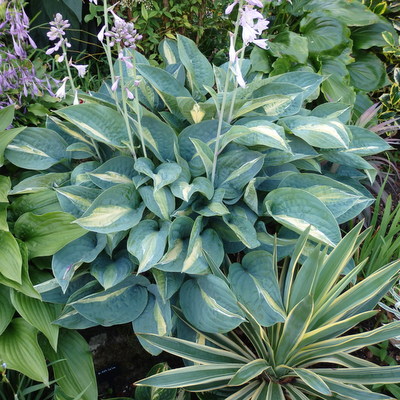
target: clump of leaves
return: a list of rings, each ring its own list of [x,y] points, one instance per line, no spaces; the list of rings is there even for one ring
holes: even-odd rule
[[[226,302],[213,312],[215,320],[241,317],[244,321],[237,329],[224,334],[202,323],[201,317],[195,319],[184,307],[176,312],[185,325],[180,338],[171,338],[148,334],[140,334],[141,339],[152,345],[188,360],[194,365],[168,371],[141,380],[136,384],[161,388],[173,388],[182,387],[190,391],[215,393],[208,398],[232,400],[244,398],[261,399],[360,399],[390,399],[391,397],[370,391],[366,386],[378,383],[396,383],[400,381],[400,366],[382,367],[351,355],[356,350],[390,338],[398,331],[400,323],[396,321],[379,328],[362,333],[347,333],[357,324],[375,315],[373,309],[381,298],[398,278],[399,260],[384,266],[364,280],[349,286],[363,267],[364,263],[358,264],[347,276],[342,276],[345,267],[366,234],[359,235],[362,224],[358,224],[330,253],[319,245],[307,257],[304,252],[309,230],[298,239],[294,253],[279,266],[276,259],[276,246],[274,254],[263,251],[249,251],[240,262],[231,264],[226,277],[221,273],[198,279],[196,287],[186,282],[186,290],[191,292],[192,307],[197,309],[198,315],[203,315],[208,312],[206,280],[215,285],[219,282],[232,290],[239,300],[236,305]],[[329,362],[329,369],[323,366]]]

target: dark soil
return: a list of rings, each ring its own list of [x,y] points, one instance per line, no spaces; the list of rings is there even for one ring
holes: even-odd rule
[[[167,362],[171,368],[175,368],[183,366],[182,361],[177,357],[164,353],[156,357],[151,355],[144,350],[137,339],[130,324],[107,327],[100,326],[84,330],[80,332],[88,342],[93,354],[95,369],[97,377],[99,392],[99,399],[104,399],[116,397],[134,397],[135,387],[133,383],[145,377],[151,368],[156,364],[162,362]]]

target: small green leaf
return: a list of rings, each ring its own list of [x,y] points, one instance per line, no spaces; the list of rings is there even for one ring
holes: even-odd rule
[[[21,279],[22,267],[22,259],[20,251],[18,244],[16,240],[10,232],[0,231],[0,272],[3,276],[20,284],[22,283]]]
[[[9,325],[0,337],[0,352],[3,362],[7,363],[7,368],[18,371],[36,381],[42,382],[46,385],[49,385],[49,377],[45,358],[42,351],[37,342],[37,330],[21,318],[15,318]]]

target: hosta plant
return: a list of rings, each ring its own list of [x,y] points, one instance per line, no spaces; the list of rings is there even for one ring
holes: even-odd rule
[[[358,282],[354,280],[364,264],[357,265],[348,275],[342,276],[343,270],[365,235],[359,235],[360,223],[328,255],[327,248],[318,245],[307,257],[304,252],[309,230],[299,237],[293,254],[281,263],[276,260],[276,246],[274,254],[261,250],[250,250],[240,262],[232,263],[224,276],[220,271],[216,274],[186,282],[181,293],[182,312],[177,308],[176,313],[184,325],[178,332],[180,339],[149,334],[140,334],[141,339],[156,347],[181,357],[190,362],[189,366],[164,372],[141,380],[136,384],[164,388],[184,388],[189,391],[202,392],[199,398],[232,400],[247,399],[256,400],[355,399],[384,400],[392,397],[370,391],[366,386],[378,383],[400,383],[400,366],[382,367],[351,354],[364,347],[390,338],[399,331],[400,322],[396,321],[375,329],[361,332],[353,327],[377,314],[373,308],[399,277],[400,260],[384,266],[364,280]],[[233,303],[227,299],[212,310],[214,322],[221,318],[238,318],[243,321],[238,328],[224,334],[216,332],[203,324],[203,316],[210,312],[211,304],[219,301],[216,293],[213,299],[206,287],[211,284],[215,286],[222,285],[236,294],[238,301]],[[191,292],[192,307],[198,312],[195,318],[182,307],[186,301],[183,292]],[[207,397],[204,392],[211,392]]]
[[[58,211],[49,201],[40,202],[39,208],[32,204],[14,202],[11,206],[9,194],[12,185],[10,177],[0,174],[0,353],[0,357],[4,365],[4,379],[6,379],[6,369],[18,371],[22,374],[15,374],[16,380],[11,383],[4,383],[4,394],[14,390],[19,399],[25,399],[34,388],[38,390],[56,381],[55,389],[59,394],[63,390],[63,399],[72,399],[79,395],[80,400],[96,400],[97,394],[93,362],[87,343],[79,333],[61,328],[51,322],[59,317],[61,306],[43,301],[39,293],[34,287],[34,283],[49,279],[49,274],[42,271],[29,260],[30,256],[40,257],[51,256],[71,240],[75,239],[85,232],[70,226],[71,215]],[[7,142],[23,131],[24,127],[5,130],[10,124],[14,115],[14,106],[9,106],[0,110],[0,151],[3,152]],[[24,387],[29,376],[31,380],[42,382],[42,385],[33,385],[33,389]],[[51,212],[47,214],[45,225],[39,215],[42,206]],[[11,216],[15,211],[17,206],[21,217],[16,222]],[[49,373],[49,369],[47,363],[50,359],[52,366],[53,374]],[[49,376],[53,376],[56,380],[49,383]],[[4,165],[4,157],[0,161],[0,166]],[[41,392],[36,396],[41,397]]]
[[[299,233],[311,225],[308,252],[320,241],[331,247],[337,246],[341,238],[339,224],[353,218],[374,201],[363,185],[364,181],[374,179],[375,171],[363,157],[389,149],[387,143],[369,130],[349,125],[350,109],[341,103],[329,103],[310,109],[323,78],[312,72],[300,71],[267,78],[247,73],[252,63],[234,53],[229,63],[222,67],[212,66],[189,39],[179,35],[177,41],[167,40],[162,43],[165,68],[151,66],[146,59],[133,49],[121,49],[110,83],[105,83],[99,93],[79,94],[81,104],[65,107],[49,118],[45,128],[27,128],[14,137],[5,137],[3,151],[9,169],[12,163],[23,170],[21,174],[15,173],[10,210],[15,223],[15,235],[27,243],[29,258],[34,261],[39,257],[54,255],[51,264],[54,280],[42,282],[36,287],[45,301],[63,304],[65,308],[55,323],[67,328],[85,328],[99,324],[107,326],[131,322],[135,331],[171,335],[175,326],[170,304],[178,304],[186,314],[193,314],[190,288],[201,281],[223,301],[235,302],[235,296],[222,284],[209,282],[211,270],[225,267],[229,257],[237,257],[241,251],[271,251],[275,240],[271,232],[278,232],[277,245],[279,259],[291,253]],[[242,323],[244,316],[211,320],[211,315],[204,314],[204,324],[219,330],[231,330]],[[37,235],[32,226],[42,229],[61,229],[64,233],[53,242]],[[141,341],[149,351],[157,354],[160,350]],[[220,308],[219,301],[209,303],[211,310]],[[240,75],[245,87],[236,87]],[[112,36],[105,36],[103,43],[107,46]],[[48,245],[48,254],[37,243]],[[63,248],[54,246],[61,240],[65,243]]]

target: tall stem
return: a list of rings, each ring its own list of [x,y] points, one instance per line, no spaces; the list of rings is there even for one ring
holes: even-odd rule
[[[143,151],[144,157],[147,157],[147,153],[145,145],[144,140],[143,130],[141,120],[141,113],[139,101],[139,96],[137,84],[136,58],[135,54],[135,50],[133,50],[132,62],[133,66],[133,70],[134,90],[134,102],[135,110],[137,117],[137,125],[140,138]]]
[[[125,123],[128,134],[129,140],[129,144],[130,150],[135,160],[137,159],[136,153],[135,150],[133,138],[133,134],[129,120],[129,117],[127,107],[127,96],[125,84],[124,79],[122,61],[119,57],[118,59],[118,63],[120,76],[120,80],[119,80],[121,91],[123,112],[122,113]],[[120,53],[121,49],[119,45],[118,46],[118,53]]]
[[[211,179],[213,185],[215,181],[216,168],[219,151],[220,138],[221,134],[223,121],[225,112],[227,98],[227,94],[229,87],[231,72],[232,61],[230,58],[229,61],[225,79],[224,86],[222,101],[219,115],[214,153],[213,160]],[[237,19],[235,23],[235,29],[233,35],[233,47],[235,47],[240,24],[240,11],[239,11]],[[239,10],[242,8],[243,0],[241,0],[239,4]]]
[[[231,101],[228,119],[228,123],[230,123],[232,120],[233,112],[237,94],[238,84],[236,80],[235,82],[235,86],[233,94]],[[240,56],[239,62],[239,66],[241,69],[243,61],[245,50],[245,46],[243,46],[243,48],[239,51],[241,51]]]
[[[67,50],[65,44],[62,44],[63,55],[67,70],[68,76],[70,81],[71,87],[74,93],[76,92],[76,89],[72,75],[71,70],[69,63],[67,54]]]

